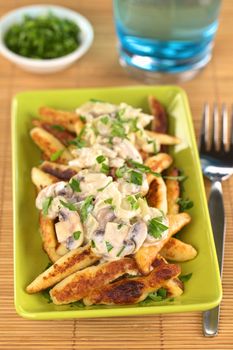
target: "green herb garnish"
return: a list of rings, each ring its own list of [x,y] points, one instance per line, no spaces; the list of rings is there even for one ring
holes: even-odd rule
[[[113,248],[113,246],[107,241],[105,241],[106,247],[107,247],[107,251],[110,252]]]
[[[191,279],[192,275],[192,273],[190,273],[185,275],[179,276],[179,278],[182,282],[186,282]]]
[[[64,149],[60,150],[59,150],[55,152],[50,156],[50,160],[52,161],[56,161],[61,156],[64,151]]]
[[[41,291],[41,292],[43,296],[47,301],[48,303],[52,303],[52,300],[50,296],[49,292],[51,288],[47,288],[47,289]]]
[[[168,226],[164,225],[161,221],[162,221],[162,217],[158,217],[151,219],[148,223],[148,233],[155,238],[160,238],[162,237],[162,233],[168,229]]]
[[[161,298],[164,299],[167,297],[167,290],[165,288],[161,288],[157,290],[158,297],[159,296],[163,297]]]
[[[91,240],[91,246],[92,248],[96,248],[96,246],[94,240]]]
[[[94,98],[90,98],[89,101],[94,102],[99,102],[104,103],[105,101],[98,99]]]
[[[79,116],[79,117],[81,121],[85,123],[86,121],[86,117],[82,115]]]
[[[104,116],[100,118],[100,120],[103,124],[107,125],[109,121],[109,117],[108,116]]]
[[[101,155],[97,157],[96,160],[99,164],[103,163],[106,159],[103,155]]]
[[[59,131],[65,131],[65,128],[63,126],[59,125],[51,125],[51,129],[52,128]]]
[[[119,257],[122,253],[125,248],[125,246],[122,246],[122,247],[119,252],[118,252],[116,256]]]
[[[127,201],[130,203],[132,211],[133,210],[137,210],[139,207],[139,205],[137,201],[134,196],[130,195],[126,197]]]
[[[115,173],[115,174],[118,178],[122,178],[123,176],[128,170],[127,166],[123,165],[123,166],[117,169]]]
[[[131,172],[130,170],[130,182],[141,186],[143,181],[143,175],[140,173],[136,171],[132,170]]]
[[[94,197],[91,195],[86,198],[81,206],[80,210],[80,214],[82,222],[86,221],[87,218],[89,213],[92,211],[94,206],[93,205],[93,201]]]
[[[80,238],[81,232],[82,231],[75,231],[73,234],[73,238],[76,240],[78,240]]]
[[[61,200],[60,201],[60,202],[63,206],[67,208],[71,211],[77,211],[77,209],[75,205],[69,202],[65,202]]]
[[[104,163],[102,163],[100,171],[105,174],[108,174],[110,169],[108,165]]]
[[[141,163],[135,161],[131,159],[128,160],[129,165],[133,166],[135,168],[140,171],[144,173],[149,173],[155,175],[153,176],[161,177],[161,174],[153,171],[151,168]]]
[[[86,126],[84,126],[81,130],[78,136],[74,139],[68,142],[70,144],[74,145],[78,148],[82,148],[86,146],[86,141],[82,139],[83,136],[85,132],[86,128]]]
[[[113,201],[113,198],[109,198],[105,200],[104,199],[104,203],[109,204],[111,205]]]
[[[42,204],[42,212],[44,216],[48,215],[48,210],[52,202],[53,198],[54,197],[49,197],[45,198]]]
[[[127,136],[123,125],[121,121],[117,120],[113,120],[112,125],[111,131],[111,135],[114,137],[126,138],[126,136]]]
[[[76,192],[81,192],[80,185],[80,181],[73,178],[69,184],[73,191]]]
[[[7,47],[13,52],[21,56],[37,59],[51,59],[61,57],[69,54],[78,48],[80,44],[80,30],[78,26],[75,22],[68,19],[58,17],[50,13],[50,14],[33,17],[26,15],[21,22],[12,25],[5,35],[4,40]]]
[[[178,198],[177,200],[177,204],[178,203],[180,207],[180,211],[182,212],[186,210],[191,209],[194,205],[193,201],[192,201],[187,198],[186,199]]]

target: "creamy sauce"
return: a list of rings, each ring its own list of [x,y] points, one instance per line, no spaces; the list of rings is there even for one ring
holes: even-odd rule
[[[55,229],[58,241],[70,250],[91,241],[92,249],[106,260],[118,259],[136,252],[143,245],[152,245],[167,237],[168,229],[166,214],[155,208],[149,207],[146,200],[142,197],[148,192],[149,187],[146,175],[138,165],[143,164],[142,158],[139,149],[152,154],[160,145],[155,145],[154,141],[149,139],[145,132],[144,127],[150,123],[153,117],[143,113],[140,109],[136,109],[123,103],[118,106],[109,103],[90,102],[78,108],[77,112],[86,119],[85,129],[82,135],[82,146],[72,148],[71,152],[74,158],[68,164],[82,169],[67,183],[63,181],[51,185],[39,192],[36,201],[36,206],[46,215],[52,219],[56,219]]]

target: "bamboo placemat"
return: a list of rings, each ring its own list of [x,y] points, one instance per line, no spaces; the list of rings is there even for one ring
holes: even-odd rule
[[[69,350],[80,349],[159,349],[163,350],[188,349],[222,349],[233,349],[233,324],[232,319],[233,307],[232,284],[233,272],[233,222],[232,218],[233,208],[233,178],[224,184],[225,207],[227,219],[227,232],[223,283],[224,297],[223,297],[219,335],[213,339],[207,339],[202,336],[201,313],[193,313],[170,315],[160,315],[145,317],[56,321],[34,321],[24,320],[16,314],[13,303],[13,259],[12,236],[12,197],[11,172],[10,117],[10,104],[13,95],[19,91],[46,88],[62,88],[123,85],[134,85],[139,83],[126,75],[118,64],[115,46],[115,37],[111,12],[111,2],[107,0],[98,1],[72,0],[54,1],[50,0],[49,3],[59,4],[75,9],[89,18],[95,27],[95,42],[88,54],[72,67],[64,72],[48,76],[39,76],[23,72],[4,59],[0,57],[0,179],[1,183],[0,192],[0,342],[0,349],[32,349],[65,349]],[[202,106],[204,101],[233,103],[233,73],[232,66],[233,44],[233,28],[232,24],[233,12],[233,0],[224,0],[221,18],[221,25],[219,30],[213,59],[206,69],[193,81],[181,85],[189,95],[196,133],[199,132]],[[34,3],[33,1],[21,0],[0,1],[0,16],[16,7]]]

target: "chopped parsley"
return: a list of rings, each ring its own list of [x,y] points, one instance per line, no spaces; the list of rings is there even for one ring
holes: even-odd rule
[[[163,300],[167,298],[167,290],[165,288],[161,288],[157,290],[157,291],[149,293],[146,299],[140,302],[139,305],[143,306],[146,305],[150,304],[152,300],[153,301],[158,302]]]
[[[111,135],[114,137],[126,138],[127,136],[125,130],[125,129],[121,121],[119,120],[113,120],[111,130]]]
[[[130,182],[141,186],[143,181],[143,175],[140,173],[136,171],[132,170],[131,172],[130,170]]]
[[[80,214],[82,222],[86,221],[87,218],[89,213],[92,211],[94,206],[93,205],[93,201],[94,197],[91,195],[86,198],[81,206],[80,210]]]
[[[118,252],[116,256],[119,257],[121,255],[125,248],[125,246],[122,246],[122,247],[119,252]]]
[[[107,125],[109,121],[109,117],[108,116],[104,116],[100,118],[100,121],[105,125]]]
[[[118,178],[122,178],[124,175],[128,170],[127,166],[124,165],[122,166],[116,170],[115,174]]]
[[[119,223],[117,227],[117,228],[119,231],[124,224],[123,223]]]
[[[180,198],[177,199],[177,203],[178,203],[180,207],[180,211],[182,212],[186,210],[191,209],[194,205],[193,201],[189,200],[189,198],[184,199]]]
[[[81,192],[80,185],[80,181],[78,180],[73,178],[69,184],[73,191],[76,192]]]
[[[158,147],[155,141],[153,140],[148,140],[148,144],[153,144],[153,150],[154,154],[158,153],[159,149],[158,151]]]
[[[50,156],[50,160],[53,161],[55,161],[60,158],[60,157],[64,151],[64,149],[60,150],[59,150],[55,152]]]
[[[180,182],[182,182],[186,180],[187,178],[187,176],[186,175],[174,176],[166,176],[166,175],[162,177],[165,179],[172,180],[176,180]]]
[[[101,155],[97,157],[96,160],[99,164],[103,163],[106,159],[103,155]]]
[[[113,201],[113,198],[109,198],[105,200],[104,201],[105,204],[110,204],[111,205]]]
[[[51,129],[52,128],[59,131],[65,131],[65,128],[63,126],[59,125],[51,125]]]
[[[161,177],[161,174],[153,171],[151,168],[141,163],[135,161],[131,159],[128,160],[129,165],[133,166],[135,168],[140,171],[144,173],[149,173],[155,175],[153,176]]]
[[[150,220],[149,219],[148,229],[148,233],[155,238],[160,238],[162,237],[162,233],[168,229],[168,226],[164,225],[161,221],[162,221],[162,217],[157,217]]]
[[[94,240],[91,240],[91,246],[92,248],[96,248],[96,246]]]
[[[85,123],[86,121],[86,117],[82,115],[79,116],[79,117],[81,121]]]
[[[102,163],[100,171],[105,174],[108,174],[110,169],[108,165],[104,163]]]
[[[54,197],[49,197],[45,198],[42,204],[42,212],[44,216],[48,215],[48,210],[52,202],[53,198]]]
[[[138,116],[137,118],[131,119],[130,132],[137,132],[139,129],[137,125],[137,123],[139,119]]]
[[[82,139],[83,136],[85,132],[86,128],[85,126],[84,126],[77,137],[74,139],[70,141],[69,140],[69,144],[75,145],[78,148],[82,148],[86,146],[86,141]]]
[[[76,240],[78,240],[80,238],[81,232],[82,231],[75,231],[73,234],[73,238]]]
[[[190,280],[191,276],[192,278],[192,273],[190,273],[185,275],[179,276],[179,279],[183,282],[188,282],[186,281]]]
[[[90,98],[90,100],[88,101],[94,102],[98,102],[105,103],[105,101],[98,99],[94,98]]]
[[[77,211],[77,209],[75,205],[69,202],[65,202],[61,200],[60,201],[60,202],[63,206],[67,208],[71,211]]]
[[[113,248],[113,246],[107,241],[105,241],[106,247],[107,247],[107,251],[110,252]]]
[[[47,289],[41,291],[41,292],[43,296],[47,301],[48,303],[52,303],[52,300],[49,292],[51,288],[47,288]]]
[[[134,196],[130,195],[128,195],[127,198],[126,198],[129,203],[130,203],[132,211],[133,210],[137,210],[139,207],[139,205],[137,201]]]

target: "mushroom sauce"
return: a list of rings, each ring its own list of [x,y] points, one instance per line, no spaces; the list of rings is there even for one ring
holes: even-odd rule
[[[86,123],[79,135],[74,141],[71,150],[74,159],[69,162],[69,166],[75,166],[81,170],[68,183],[63,181],[50,185],[39,192],[36,201],[37,208],[50,218],[55,220],[55,229],[58,242],[64,245],[69,250],[74,249],[90,241],[93,250],[105,260],[115,260],[134,253],[143,245],[155,245],[161,240],[167,238],[168,224],[165,212],[148,206],[145,196],[149,188],[146,174],[149,170],[143,164],[142,157],[138,150],[153,154],[159,151],[159,144],[148,138],[144,128],[152,121],[153,117],[124,103],[118,106],[102,102],[89,102],[77,109],[77,112]]]

